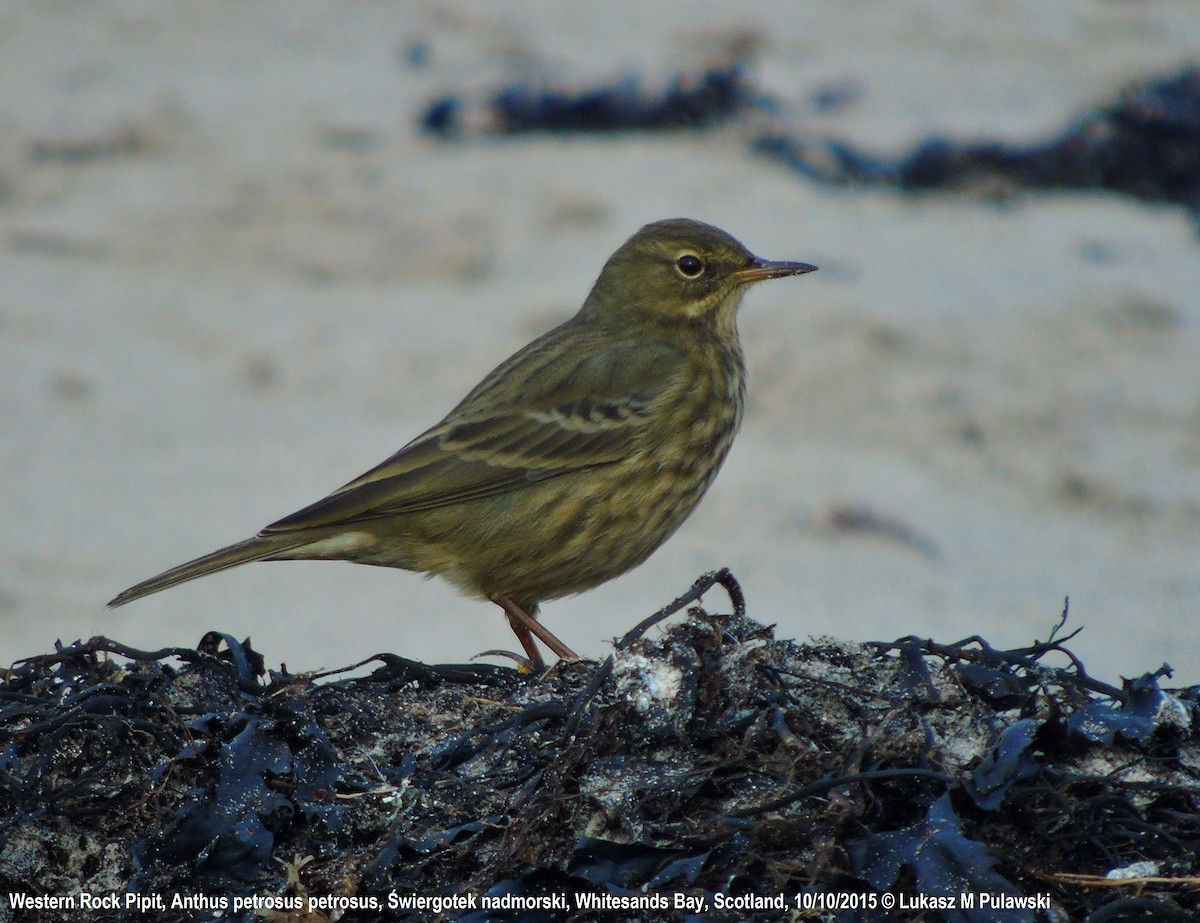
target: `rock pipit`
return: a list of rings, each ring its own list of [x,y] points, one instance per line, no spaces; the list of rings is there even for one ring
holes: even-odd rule
[[[576,655],[535,619],[540,602],[588,590],[639,565],[682,524],[708,488],[730,449],[744,409],[745,372],[735,313],[749,284],[813,271],[809,263],[760,260],[729,234],[694,220],[672,218],[641,228],[609,258],[578,314],[517,352],[483,379],[446,417],[381,464],[315,503],[266,527],[257,535],[166,571],[124,591],[108,604],[116,606],[200,576],[256,560],[342,560],[441,575],[466,592],[501,605],[532,664],[542,664],[534,634],[561,658]]]

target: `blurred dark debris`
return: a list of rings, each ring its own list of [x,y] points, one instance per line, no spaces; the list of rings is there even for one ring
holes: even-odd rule
[[[987,193],[1000,198],[1022,188],[1053,189],[1104,189],[1124,193],[1146,201],[1182,204],[1200,217],[1200,68],[1190,68],[1166,77],[1153,78],[1129,87],[1112,103],[1101,105],[1073,119],[1056,138],[1022,147],[991,140],[962,142],[944,138],[929,138],[899,160],[875,155],[834,140],[799,137],[786,132],[766,133],[752,142],[754,151],[782,162],[811,179],[832,184],[884,184],[910,191],[941,189]]]
[[[862,506],[839,504],[830,509],[823,521],[822,526],[833,533],[875,536],[910,549],[929,559],[938,559],[942,554],[933,539],[893,516]]]
[[[33,166],[51,168],[78,168],[157,155],[185,142],[193,125],[189,108],[170,96],[159,99],[141,111],[116,118],[111,121],[30,139],[25,144],[26,157]]]
[[[810,94],[811,103],[816,111],[826,113],[849,107],[860,100],[866,93],[865,85],[856,80],[847,78],[827,82],[814,87]]]
[[[33,141],[29,146],[29,156],[32,162],[40,164],[53,163],[79,164],[110,159],[136,156],[152,152],[159,146],[158,140],[142,125],[130,122],[122,124],[105,133],[92,135],[66,136]]]
[[[475,107],[458,95],[446,95],[430,103],[419,120],[423,131],[448,139],[472,131],[489,134],[566,133],[694,129],[707,128],[724,122],[755,102],[741,63],[726,66],[709,68],[696,74],[679,74],[661,86],[650,86],[636,76],[628,76],[609,84],[587,87],[571,87],[544,80],[512,82],[489,95],[482,107]]]
[[[514,81],[484,96],[482,104],[460,94],[447,94],[431,102],[420,116],[422,130],[445,139],[481,134],[565,133],[699,129],[720,125],[747,112],[772,113],[772,129],[753,129],[752,151],[780,162],[811,180],[825,184],[886,186],[914,192],[939,189],[1005,197],[1021,189],[1107,189],[1148,201],[1182,204],[1200,217],[1200,68],[1190,68],[1132,85],[1111,101],[1074,118],[1056,138],[1022,147],[993,140],[960,141],[934,136],[897,159],[833,138],[792,130],[781,115],[787,108],[754,85],[744,61],[677,76],[655,89],[636,75],[598,86],[568,86],[544,80]],[[816,87],[808,102],[813,111],[826,112],[851,104],[868,90],[848,79]]]
[[[351,123],[327,123],[317,126],[316,132],[319,142],[327,148],[355,154],[360,154],[380,148],[383,143],[383,136],[371,126]]]
[[[604,662],[571,662],[533,679],[506,667],[428,666],[387,654],[367,677],[330,679],[268,670],[250,643],[212,633],[196,648],[141,652],[102,637],[16,662],[0,684],[0,882],[37,894],[109,892],[351,896],[674,892],[710,896],[709,911],[686,920],[718,920],[711,893],[856,892],[1050,894],[1054,911],[961,911],[955,921],[1193,919],[1200,910],[1200,856],[1200,689],[1164,691],[1165,668],[1114,687],[1091,677],[1058,638],[1005,652],[975,637],[948,646],[916,638],[871,645],[823,639],[799,646],[740,614],[738,584],[727,573],[714,575],[734,595],[735,615],[716,615],[696,606],[667,630],[639,625]],[[867,911],[836,920],[952,919]],[[355,920],[424,918],[386,912],[349,914]],[[615,920],[611,911],[577,911],[571,920]],[[207,917],[180,909],[154,915],[161,921]],[[746,912],[739,920],[779,920],[774,910]],[[472,921],[497,918],[463,910],[443,918]],[[24,920],[57,921],[59,910],[24,916]],[[673,909],[639,919],[686,919]],[[275,919],[331,920],[331,916],[296,914]],[[694,602],[711,579],[680,602]]]

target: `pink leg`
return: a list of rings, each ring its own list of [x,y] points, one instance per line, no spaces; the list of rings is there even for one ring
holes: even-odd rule
[[[511,627],[530,660],[536,666],[544,665],[544,662],[534,640],[534,635],[540,640],[560,659],[579,659],[577,655],[551,632],[511,598],[505,597],[493,600],[496,604],[501,606],[507,615]]]

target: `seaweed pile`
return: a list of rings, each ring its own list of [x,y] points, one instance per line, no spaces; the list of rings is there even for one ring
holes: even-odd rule
[[[745,615],[735,580],[719,571],[628,634],[606,660],[563,663],[539,678],[498,666],[428,666],[387,654],[367,677],[334,679],[270,671],[250,644],[213,632],[196,648],[141,652],[101,637],[16,663],[0,685],[0,918],[13,895],[116,896],[88,919],[127,919],[130,905],[160,920],[226,919],[254,920],[495,919],[550,920],[778,920],[782,906],[821,920],[1194,920],[1200,909],[1200,689],[1164,691],[1165,668],[1114,688],[1091,677],[1059,639],[1001,652],[977,637],[946,645],[913,638],[878,644],[783,641]],[[716,582],[730,590],[735,612],[720,616],[693,604],[685,620],[648,637],[655,621],[696,601]],[[989,895],[993,905],[950,909],[934,900],[966,893]],[[27,903],[19,919],[50,922],[71,914]],[[884,895],[908,901],[887,910]]]
[[[608,84],[571,87],[542,80],[509,83],[487,93],[478,107],[460,94],[444,94],[429,103],[418,119],[422,130],[445,140],[460,139],[473,133],[495,135],[708,129],[755,111],[772,115],[769,129],[753,129],[750,149],[824,185],[887,186],[908,192],[935,190],[984,192],[999,197],[1021,189],[1104,189],[1147,201],[1182,204],[1200,221],[1200,68],[1192,67],[1140,81],[1119,92],[1115,99],[1075,116],[1053,138],[1024,145],[933,137],[919,143],[911,152],[894,157],[868,151],[847,142],[794,130],[780,115],[787,107],[755,87],[742,61],[677,75],[661,85],[630,75]],[[813,105],[826,109],[825,96],[817,93]]]
[[[995,194],[1020,188],[1047,189],[1103,189],[1123,193],[1146,201],[1182,204],[1200,217],[1200,68],[1191,68],[1163,78],[1149,79],[1124,89],[1115,100],[1075,117],[1052,139],[1023,146],[991,140],[963,142],[941,137],[926,139],[909,154],[893,159],[876,156],[837,141],[809,141],[782,132],[761,135],[752,143],[755,152],[777,159],[813,179],[832,184],[890,184],[907,191],[985,189]]]
[[[487,131],[494,134],[567,133],[674,130],[684,128],[700,129],[719,125],[754,103],[742,65],[737,63],[707,69],[696,75],[677,74],[663,89],[647,88],[636,76],[628,76],[613,83],[590,87],[568,88],[547,80],[508,83],[490,94],[485,104]],[[422,130],[446,139],[458,137],[464,132],[464,102],[459,95],[441,95],[427,106],[420,119]]]

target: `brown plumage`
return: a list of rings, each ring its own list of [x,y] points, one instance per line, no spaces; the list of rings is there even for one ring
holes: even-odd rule
[[[538,603],[591,588],[635,567],[671,535],[694,509],[727,455],[741,419],[746,378],[735,318],[744,290],[752,282],[813,271],[811,264],[760,260],[724,231],[690,219],[673,219],[646,225],[611,255],[578,314],[514,354],[479,383],[446,417],[387,460],[314,504],[268,526],[256,536],[176,567],[125,590],[108,604],[115,607],[176,584],[253,560],[319,559],[345,560],[441,575],[465,591],[501,604],[532,662],[541,663],[532,632],[560,656],[575,655],[535,620]]]

